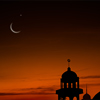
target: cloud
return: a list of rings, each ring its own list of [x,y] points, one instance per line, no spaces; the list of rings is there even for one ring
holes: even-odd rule
[[[25,93],[0,93],[0,96],[9,95],[23,95]]]
[[[59,86],[54,86],[56,85],[49,87],[44,87],[40,86],[42,87],[32,88],[28,88],[20,89],[20,91],[27,92],[34,94],[54,94],[56,90],[58,87]]]
[[[21,90],[25,91],[26,90],[43,90],[54,91],[57,87],[58,86],[54,85],[50,87],[41,86],[36,88],[24,88],[19,90]]]
[[[20,93],[14,93],[16,92],[8,93],[0,93],[0,96],[13,95],[46,95],[55,94],[55,92],[57,88],[56,87],[58,86],[53,85],[55,86],[48,87],[44,87],[40,86],[42,87],[32,88],[27,88],[19,89]],[[17,89],[16,91],[18,91]]]
[[[38,92],[29,92],[25,93],[0,93],[0,96],[13,95],[36,95],[34,94],[39,95],[45,95],[56,94],[54,93],[50,93]]]
[[[100,83],[93,83],[91,84],[87,84],[88,86],[100,86]],[[82,88],[86,87],[86,84],[81,84],[80,83],[80,87],[84,87]]]
[[[50,87],[44,87],[40,86],[42,87],[32,88],[26,88],[20,89],[18,90],[22,92],[18,93],[14,92],[10,93],[0,93],[0,96],[13,95],[52,95],[50,94],[54,95],[55,94],[57,89],[59,89],[59,86],[58,85],[54,85]],[[88,84],[89,87],[96,86],[100,86],[100,83],[91,83],[93,84]],[[86,87],[86,84],[80,84],[81,89],[82,88]]]
[[[92,76],[85,76],[79,78],[81,79],[83,79],[94,78],[92,79],[96,78],[100,78],[100,75],[96,75]]]

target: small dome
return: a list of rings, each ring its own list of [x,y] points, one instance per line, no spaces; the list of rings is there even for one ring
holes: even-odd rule
[[[71,71],[70,67],[68,67],[68,70],[62,74],[62,78],[67,79],[65,78],[69,79],[68,78],[74,79],[72,78],[77,78],[77,74],[75,72]]]
[[[93,100],[100,100],[100,92],[98,93],[94,96]]]
[[[91,99],[90,95],[86,93],[83,97],[84,100],[90,100]]]

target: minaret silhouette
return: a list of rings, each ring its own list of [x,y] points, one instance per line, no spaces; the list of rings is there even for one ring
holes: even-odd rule
[[[86,93],[87,94],[83,95],[83,99],[81,100],[91,100],[91,96],[87,93],[87,83],[86,85]]]
[[[58,94],[58,100],[62,100],[63,97],[63,100],[65,100],[66,97],[69,97],[71,99],[69,100],[73,100],[74,97],[78,98],[76,99],[79,100],[79,94],[82,94],[83,93],[83,89],[79,89],[79,77],[77,77],[77,74],[75,72],[71,71],[70,64],[69,66],[70,62],[70,59],[66,60],[68,61],[68,67],[67,71],[62,74],[61,83],[61,89],[57,90],[56,89],[56,94]]]

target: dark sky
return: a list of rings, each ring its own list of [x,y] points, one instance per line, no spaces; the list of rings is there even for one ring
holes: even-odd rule
[[[0,72],[1,80],[0,79],[1,84],[0,91],[5,91],[5,89],[12,90],[23,90],[26,88],[36,88],[44,86],[48,87],[59,86],[59,82],[60,76],[67,68],[67,59],[70,58],[72,62],[71,63],[71,69],[77,73],[79,77],[86,77],[90,76],[91,77],[100,76],[100,39],[100,3],[98,2],[71,1],[66,2],[62,1],[58,1],[52,2],[48,1],[0,1],[0,68],[1,68]],[[90,84],[90,89],[89,91],[93,98],[93,96],[100,86],[100,81],[98,80],[91,82],[92,79],[88,80],[84,79],[86,80],[81,80],[80,84],[85,87],[85,84]],[[13,24],[12,28],[16,31],[22,31],[17,34],[11,32],[10,27],[11,22]],[[91,92],[91,86],[95,86],[98,83],[98,87]],[[39,83],[42,79],[41,84]],[[81,72],[78,70],[82,70]],[[88,69],[90,70],[83,70]]]
[[[96,33],[97,36],[99,33],[100,20],[100,16],[99,11],[100,11],[99,2],[97,5],[97,2],[57,2],[42,2],[22,1],[17,2],[19,1],[13,2],[10,1],[6,2],[2,2],[0,5],[0,10],[1,14],[0,19],[1,21],[0,26],[3,26],[0,28],[1,36],[1,37],[5,37],[0,39],[0,40],[4,39],[4,43],[7,41],[9,36],[9,41],[11,41],[12,34],[11,34],[8,26],[12,21],[15,25],[12,27],[16,30],[22,30],[22,34],[20,35],[19,36],[19,40],[20,38],[21,40],[23,33],[25,37],[31,37],[31,34],[34,38],[41,37],[66,37],[64,36],[68,37],[79,34],[78,36],[84,34],[84,33],[87,34],[87,37]],[[22,14],[22,17],[20,17],[20,14]],[[87,33],[83,31],[88,31]],[[16,36],[15,39],[17,38]],[[7,40],[6,38],[7,36]]]

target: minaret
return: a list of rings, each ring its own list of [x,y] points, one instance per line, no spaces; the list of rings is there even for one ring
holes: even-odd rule
[[[78,98],[76,99],[79,100],[79,94],[82,94],[83,93],[83,89],[80,89],[79,86],[79,77],[77,77],[77,74],[75,72],[71,71],[70,66],[70,59],[66,60],[68,61],[68,67],[67,71],[62,74],[61,81],[61,88],[57,90],[56,89],[56,94],[58,94],[58,100],[66,100],[66,97],[69,97],[69,100],[73,100],[74,97]]]
[[[87,93],[87,83],[86,85],[86,93],[87,94],[83,95],[83,99],[81,100],[92,100],[90,95]]]

